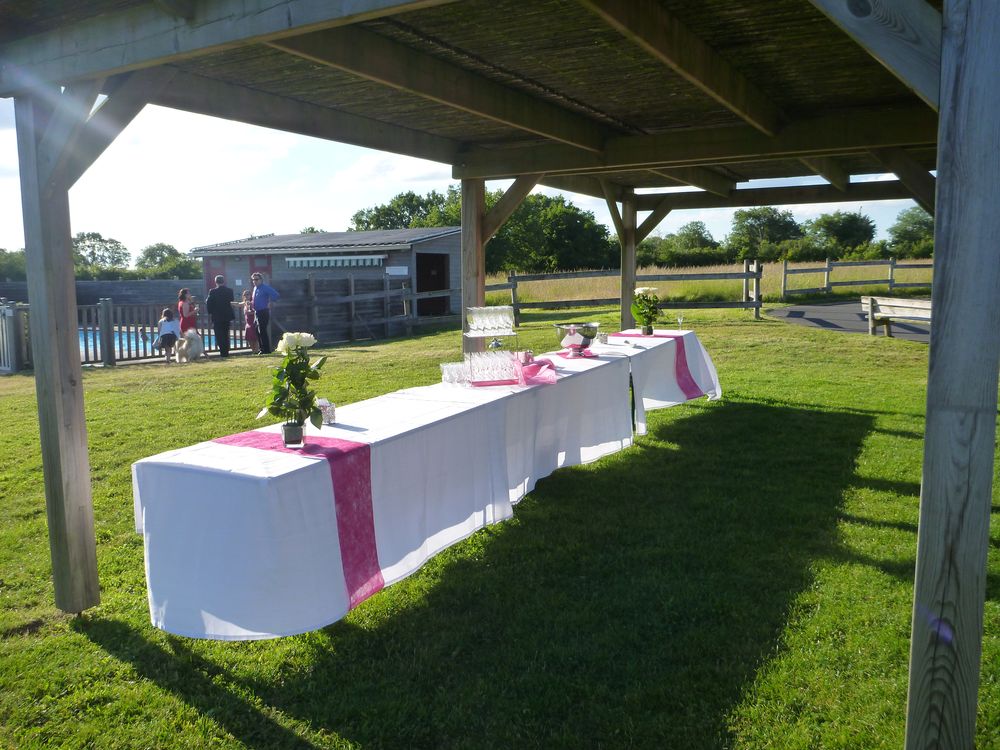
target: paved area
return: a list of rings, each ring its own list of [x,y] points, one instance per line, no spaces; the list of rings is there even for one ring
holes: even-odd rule
[[[838,332],[868,334],[868,320],[862,309],[860,301],[791,306],[779,309],[767,310],[766,314],[789,323],[809,326]],[[929,327],[920,324],[894,323],[892,329],[894,337],[906,340],[929,343]],[[883,329],[880,325],[877,335],[883,336]]]

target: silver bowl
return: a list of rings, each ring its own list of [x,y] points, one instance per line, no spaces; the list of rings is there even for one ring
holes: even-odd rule
[[[569,322],[554,325],[558,333],[561,346],[569,350],[569,356],[579,356],[580,352],[588,348],[598,333],[599,322]]]

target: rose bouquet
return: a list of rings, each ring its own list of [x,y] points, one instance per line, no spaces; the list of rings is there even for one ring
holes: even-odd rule
[[[631,304],[631,312],[636,322],[640,324],[643,329],[643,333],[651,333],[653,324],[660,316],[659,299],[655,292],[657,288],[647,287],[635,288],[633,300]]]
[[[301,429],[308,419],[318,429],[322,424],[322,413],[317,402],[316,393],[310,387],[310,382],[319,378],[321,369],[326,360],[325,355],[311,362],[306,349],[316,343],[315,337],[308,333],[285,333],[276,347],[276,352],[285,356],[276,368],[272,379],[272,390],[257,418],[270,414],[282,418],[287,426],[295,426]]]

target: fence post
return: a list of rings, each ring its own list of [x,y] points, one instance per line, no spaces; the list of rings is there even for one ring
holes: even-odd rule
[[[786,297],[787,281],[787,268],[788,264],[787,258],[782,260],[781,296],[782,301],[784,301]]]
[[[750,286],[749,282],[750,268],[750,259],[743,259],[743,271],[744,275],[742,285],[742,302],[746,302],[749,301],[749,294]]]
[[[100,298],[98,306],[98,324],[102,363],[107,366],[116,365],[116,356],[114,342],[114,327],[112,298]]]
[[[825,263],[826,263],[824,271],[824,292],[828,294],[831,292],[830,280],[831,270],[831,259],[827,256]]]
[[[894,277],[895,271],[896,260],[894,256],[890,256],[889,261],[889,290],[891,291],[894,289],[895,281]]]
[[[511,303],[513,310],[514,326],[518,328],[520,321],[520,315],[517,290],[517,276],[516,271],[511,271],[508,276],[508,281],[511,285]]]
[[[761,289],[762,265],[756,257],[753,261],[753,272],[754,276],[753,287],[753,299],[755,303],[754,310],[754,317],[757,321],[761,319],[760,311],[761,305]]]
[[[20,355],[20,338],[17,327],[20,319],[16,305],[9,304],[4,299],[0,304],[0,323],[3,327],[0,337],[4,350],[0,355],[0,365],[6,364],[5,370],[12,372],[18,372],[23,366]]]
[[[414,328],[415,317],[411,314],[414,306],[411,297],[408,280],[403,280],[402,283],[403,294],[401,298],[402,299],[404,322],[404,329],[407,336],[412,336]]]

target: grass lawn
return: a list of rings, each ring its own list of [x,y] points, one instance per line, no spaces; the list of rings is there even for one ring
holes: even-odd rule
[[[103,604],[76,618],[53,609],[33,381],[28,375],[0,378],[2,474],[0,484],[0,748],[221,748],[900,748],[903,741],[911,601],[923,440],[927,347],[901,340],[831,333],[734,312],[689,311],[684,315],[714,357],[726,396],[719,402],[700,401],[650,414],[650,433],[629,449],[588,466],[557,471],[520,503],[513,520],[478,532],[324,630],[268,642],[224,643],[175,638],[149,626],[141,540],[132,529],[131,463],[144,456],[257,426],[254,417],[268,389],[272,359],[241,357],[187,365],[142,364],[86,371],[84,380]],[[342,404],[439,379],[438,363],[458,358],[460,334],[448,330],[407,340],[329,348],[320,393]],[[977,739],[979,748],[1000,748],[1000,526],[991,533]],[[527,312],[519,343],[540,353],[555,347],[552,321],[596,317],[612,327],[615,311]]]

